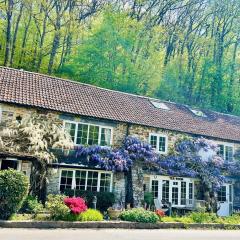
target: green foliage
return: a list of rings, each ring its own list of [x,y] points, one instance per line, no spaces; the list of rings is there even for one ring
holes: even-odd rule
[[[31,213],[35,214],[39,212],[43,211],[43,205],[38,201],[37,197],[35,197],[30,195],[26,197],[19,212],[26,213]]]
[[[80,214],[80,217],[81,221],[101,221],[103,220],[103,216],[100,211],[92,209],[88,209],[88,210]]]
[[[17,212],[20,208],[23,201],[27,194],[29,185],[28,178],[22,173],[18,171],[10,169],[11,170],[6,170],[0,171],[0,219],[7,219],[13,214]]]
[[[151,192],[145,192],[144,195],[144,202],[149,206],[154,204],[154,200],[153,195]]]
[[[121,213],[119,217],[121,220],[135,222],[152,223],[156,223],[159,219],[157,215],[153,212],[145,210],[141,208],[136,208],[134,209],[128,210]]]
[[[113,193],[109,192],[94,192],[88,191],[76,190],[75,192],[75,196],[84,198],[86,202],[88,207],[93,207],[93,204],[92,204],[94,196],[98,197],[97,198],[97,209],[98,209],[102,212],[106,211],[107,209],[113,205],[115,201],[115,197]],[[68,189],[66,189],[64,193],[66,195],[72,197],[74,194],[74,190]]]
[[[218,215],[209,213],[201,212],[192,212],[188,217],[192,219],[194,221],[192,222],[199,223],[212,223],[216,222],[217,218],[217,216]]]
[[[63,220],[69,217],[70,211],[68,207],[64,204],[64,198],[67,196],[61,195],[55,195],[49,194],[51,195],[48,195],[46,204],[46,208],[50,213],[50,215],[51,219],[58,220]]]

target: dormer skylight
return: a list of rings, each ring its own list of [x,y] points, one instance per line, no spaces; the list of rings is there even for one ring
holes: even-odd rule
[[[167,110],[171,110],[170,109],[165,103],[152,100],[150,101],[153,105],[153,106],[159,109]]]
[[[191,112],[195,115],[199,117],[207,117],[205,113],[200,110],[196,109],[193,109],[189,108]]]

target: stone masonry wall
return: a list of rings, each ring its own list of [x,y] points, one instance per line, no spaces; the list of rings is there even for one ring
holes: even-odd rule
[[[149,142],[149,137],[150,133],[156,133],[166,135],[168,138],[168,153],[171,153],[174,147],[175,142],[179,139],[191,135],[174,131],[165,130],[152,127],[149,127],[132,124],[127,125],[126,123],[122,123],[105,120],[101,120],[92,118],[88,118],[70,114],[47,110],[29,107],[24,107],[16,105],[10,104],[0,103],[0,108],[2,111],[1,121],[6,123],[11,120],[31,114],[35,113],[44,114],[48,114],[48,117],[54,119],[59,125],[63,124],[64,120],[79,121],[100,124],[107,126],[111,126],[113,129],[113,147],[117,147],[121,146],[121,144],[127,133],[131,136],[135,136],[144,141]],[[142,178],[141,166],[137,166],[133,168],[132,175],[135,205],[139,205],[139,203],[143,198],[143,186],[144,182]],[[117,201],[122,201],[122,196],[125,196],[125,188],[126,184],[124,174],[120,174],[116,173],[118,174],[114,174],[114,192],[116,193],[116,197]],[[49,175],[48,184],[48,192],[54,193],[58,193],[59,179],[59,175],[58,170],[51,170]],[[240,148],[240,144],[234,143],[235,149]],[[149,188],[149,183],[146,183],[146,188]],[[219,140],[220,142],[224,143],[227,141]]]

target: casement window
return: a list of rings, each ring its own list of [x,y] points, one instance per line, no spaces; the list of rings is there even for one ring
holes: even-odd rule
[[[9,169],[20,170],[21,166],[21,161],[14,159],[0,159],[0,170],[5,170]]]
[[[218,194],[218,201],[222,202],[226,202],[227,200],[227,187],[225,186],[221,186],[219,191]]]
[[[218,144],[220,145],[218,145],[219,147],[219,153],[218,151],[219,156],[221,156],[224,160],[228,162],[232,162],[234,159],[234,150],[233,145]]]
[[[152,193],[155,199],[156,198],[158,197],[158,181],[156,180],[152,180]]]
[[[160,177],[160,176],[156,179],[152,179],[150,183],[151,188],[150,188],[154,197],[155,198],[160,200],[162,204],[164,204],[169,202],[173,203],[171,204],[176,207],[191,206],[193,205],[194,195],[194,184],[192,180],[187,178],[179,178],[173,179],[165,177]]]
[[[87,124],[83,123],[69,122],[65,122],[64,126],[66,130],[70,135],[75,145],[93,145],[110,146],[112,143],[112,134],[113,130],[111,127],[107,127],[98,125]]]
[[[94,192],[111,192],[112,190],[112,173],[108,172],[101,171],[85,170],[78,170],[62,169],[60,176],[60,180],[59,189],[62,193],[66,189],[86,190]]]
[[[150,134],[149,138],[149,142],[154,149],[156,149],[157,152],[165,154],[166,152],[167,154],[168,140],[167,136],[158,134]]]

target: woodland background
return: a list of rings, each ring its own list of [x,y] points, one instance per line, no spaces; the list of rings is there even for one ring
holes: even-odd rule
[[[103,87],[182,103],[232,114],[240,114],[240,0],[95,0],[0,0],[0,65],[17,68],[59,76]]]

